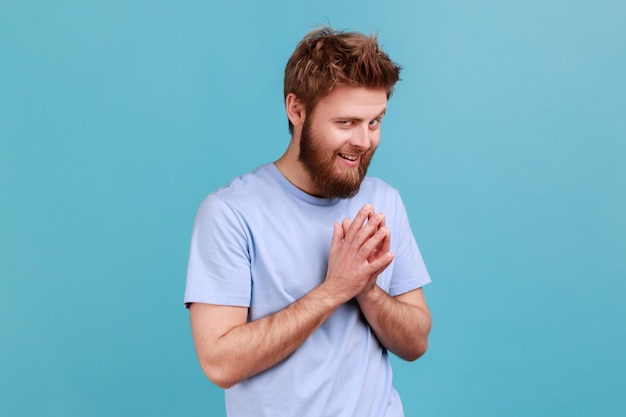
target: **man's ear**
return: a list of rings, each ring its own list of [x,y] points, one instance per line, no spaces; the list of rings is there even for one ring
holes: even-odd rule
[[[285,99],[285,104],[287,116],[290,122],[295,126],[299,126],[303,124],[305,119],[305,112],[304,107],[302,103],[295,94],[289,93]]]

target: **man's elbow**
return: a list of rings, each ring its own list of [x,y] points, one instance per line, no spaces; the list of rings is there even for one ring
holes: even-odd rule
[[[414,346],[414,348],[409,351],[403,359],[408,360],[406,361],[412,362],[418,359],[425,354],[428,348],[428,340],[429,339],[425,338]]]
[[[428,348],[428,338],[424,337],[416,341],[409,346],[399,352],[393,352],[402,359],[407,361],[412,362],[418,359],[425,354]]]
[[[414,336],[413,341],[410,345],[409,349],[401,357],[406,360],[411,362],[416,360],[423,356],[428,349],[429,343],[429,336],[431,329],[432,323],[431,325],[430,315],[428,315],[428,320],[417,332]]]
[[[207,378],[213,383],[222,389],[226,389],[230,388],[240,381],[235,379],[231,373],[222,365],[210,363],[208,360],[200,360],[200,363],[202,370]]]

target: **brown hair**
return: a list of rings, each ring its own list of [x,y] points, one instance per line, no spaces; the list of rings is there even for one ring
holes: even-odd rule
[[[391,97],[395,83],[399,80],[400,66],[394,63],[379,46],[375,35],[367,36],[361,33],[337,31],[327,27],[323,27],[307,34],[298,45],[286,65],[284,81],[284,96],[293,93],[303,104],[306,113],[312,112],[318,101],[330,93],[335,85],[344,85],[377,88],[385,88],[387,92],[387,98]],[[289,130],[293,134],[293,125],[289,121]]]

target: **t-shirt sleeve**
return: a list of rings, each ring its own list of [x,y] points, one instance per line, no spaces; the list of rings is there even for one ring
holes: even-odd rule
[[[249,240],[245,223],[231,207],[216,195],[210,195],[200,205],[193,227],[190,247],[184,303],[188,307],[190,303],[197,302],[213,304],[249,307],[251,290]]]
[[[396,239],[394,266],[392,277],[388,293],[392,296],[396,296],[421,287],[431,282],[431,279],[428,272],[417,244],[411,229],[406,210],[399,194],[396,190],[396,200],[394,218],[395,228],[395,232],[392,232],[392,241]]]

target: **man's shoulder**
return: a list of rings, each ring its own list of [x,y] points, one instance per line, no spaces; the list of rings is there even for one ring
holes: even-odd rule
[[[374,193],[378,193],[399,194],[398,190],[393,186],[384,180],[378,177],[366,176],[361,184],[360,193],[364,193],[369,194]]]
[[[228,207],[232,210],[239,211],[248,207],[257,205],[275,192],[276,186],[276,181],[272,172],[272,164],[264,164],[249,172],[233,178],[228,184],[215,190],[206,196],[200,205],[201,210],[206,209],[213,210]]]
[[[264,192],[265,188],[273,186],[271,168],[271,164],[264,164],[251,171],[233,178],[228,184],[217,189],[207,196],[207,198],[213,197],[217,197],[221,199],[228,200],[235,198],[243,198],[252,196],[259,192]]]
[[[360,191],[356,197],[358,204],[371,204],[378,211],[383,211],[388,213],[392,213],[403,207],[402,199],[399,190],[384,180],[376,177],[371,177],[367,176],[364,180],[361,185]]]

